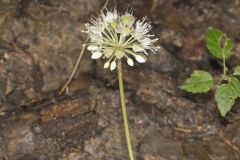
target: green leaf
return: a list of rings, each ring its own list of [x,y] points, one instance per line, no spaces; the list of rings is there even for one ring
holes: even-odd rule
[[[236,75],[240,75],[240,65],[236,67],[235,66],[234,73]]]
[[[213,80],[212,76],[208,72],[200,70],[195,70],[191,75],[191,77],[187,79],[183,85],[180,88],[189,92],[195,93],[199,93],[208,92],[211,88],[213,84]]]
[[[218,58],[222,58],[221,50],[222,50],[220,43],[220,40],[223,35],[223,32],[215,28],[209,27],[206,35],[205,39],[207,46],[208,49],[210,53],[214,56]]]
[[[205,39],[207,46],[208,49],[211,54],[215,57],[221,59],[223,59],[223,56],[225,56],[225,58],[229,58],[232,54],[232,52],[231,52],[234,46],[233,41],[229,38],[227,38],[225,34],[220,30],[216,28],[209,27],[206,35]],[[222,40],[225,40],[222,47]]]
[[[229,38],[227,38],[225,42],[224,46],[222,50],[223,56],[224,54],[226,58],[229,58],[233,53],[232,54],[232,50],[234,46],[234,45],[233,41]]]
[[[218,87],[215,93],[215,99],[217,102],[218,108],[222,116],[225,117],[226,113],[230,111],[233,105],[234,105],[235,99],[237,99],[237,97],[240,97],[240,81],[236,78],[234,77],[230,78],[230,79],[228,84],[224,84]]]
[[[220,86],[219,86],[216,91],[215,94],[215,99],[217,103],[217,105],[221,115],[224,117],[225,117],[226,113],[230,111],[235,102],[236,97],[237,98],[235,94],[235,90],[233,86],[232,88],[232,85],[228,84],[224,84]]]
[[[235,91],[234,92],[234,93],[236,97],[240,97],[240,82],[237,78],[233,77],[231,79],[230,77],[229,83],[232,87],[233,86]]]

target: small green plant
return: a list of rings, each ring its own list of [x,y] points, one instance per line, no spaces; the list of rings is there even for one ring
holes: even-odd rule
[[[207,33],[205,37],[206,44],[209,51],[215,58],[222,60],[223,68],[223,74],[217,79],[221,79],[216,83],[215,99],[217,103],[218,110],[220,111],[221,116],[225,117],[226,115],[231,109],[234,104],[236,99],[240,97],[240,83],[239,79],[240,73],[240,65],[235,67],[233,71],[229,71],[226,65],[226,60],[233,54],[232,50],[234,47],[233,41],[229,38],[220,30],[216,28],[209,27]],[[200,70],[195,70],[191,75],[180,88],[189,92],[194,93],[204,93],[210,91],[214,84],[213,76],[206,71]]]

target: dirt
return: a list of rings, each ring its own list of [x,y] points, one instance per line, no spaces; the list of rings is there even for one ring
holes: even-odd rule
[[[17,1],[5,0],[0,0],[0,160],[127,160],[128,156],[124,133],[121,111],[117,77],[117,72],[103,69],[103,60],[91,60],[89,51],[85,51],[83,58],[75,76],[68,89],[68,94],[59,96],[58,93],[70,75],[86,37],[82,31],[91,17],[99,12],[104,4],[105,0],[64,0],[60,1],[48,0],[21,0]],[[139,18],[147,16],[153,26],[153,32],[159,39],[158,43],[160,50],[155,54],[149,54],[147,62],[130,67],[124,63],[123,71],[130,130],[132,138],[134,151],[137,160],[240,160],[240,102],[237,101],[232,111],[224,119],[218,114],[213,92],[197,95],[184,92],[178,88],[194,69],[207,69],[215,76],[222,72],[221,64],[210,56],[205,46],[204,36],[208,27],[213,26],[220,28],[234,40],[235,46],[235,55],[226,63],[229,68],[238,64],[240,60],[240,16],[240,0],[154,0],[150,1],[142,0],[110,0],[107,8],[116,8],[123,13],[128,8],[133,8],[135,16]]]

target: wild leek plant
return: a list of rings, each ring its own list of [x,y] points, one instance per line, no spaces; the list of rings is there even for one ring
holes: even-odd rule
[[[137,20],[130,12],[126,12],[121,16],[116,10],[110,11],[106,10],[106,12],[102,11],[99,16],[99,17],[91,19],[91,24],[87,24],[86,26],[90,39],[90,43],[87,49],[91,52],[91,59],[97,59],[102,58],[106,60],[103,68],[110,68],[110,70],[114,70],[117,66],[118,70],[118,74],[120,95],[124,126],[129,155],[130,160],[134,160],[128,124],[127,112],[125,102],[125,101],[122,72],[122,61],[124,58],[129,66],[134,66],[134,60],[140,63],[146,62],[149,49],[154,52],[158,49],[154,45],[158,38],[151,38],[155,36],[148,33],[152,28],[150,24],[143,17],[143,20]]]
[[[226,60],[233,54],[232,50],[234,47],[233,41],[224,34],[221,30],[214,28],[210,27],[207,32],[205,39],[207,47],[212,56],[218,59],[222,60],[223,68],[223,73],[220,78],[216,85],[215,98],[217,105],[218,109],[220,112],[221,116],[225,117],[226,115],[231,109],[234,104],[236,99],[240,97],[240,79],[239,81],[240,73],[240,65],[235,67],[234,69],[229,71],[226,65]],[[191,75],[185,82],[181,87],[181,88],[189,92],[195,93],[199,93],[208,92],[212,88],[213,84],[213,76],[209,73],[205,71],[201,70],[195,70]]]

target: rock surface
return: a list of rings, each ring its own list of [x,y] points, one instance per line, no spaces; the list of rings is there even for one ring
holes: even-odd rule
[[[0,5],[0,159],[9,160],[127,160],[128,156],[123,127],[116,71],[110,71],[103,69],[103,60],[92,61],[88,52],[86,51],[76,74],[68,89],[68,95],[59,96],[58,92],[70,75],[82,46],[86,38],[85,34],[81,32],[91,16],[100,11],[105,1],[93,0],[64,0],[60,1],[48,0],[38,0],[34,1],[24,0],[17,1],[1,0]],[[207,69],[215,75],[221,72],[221,66],[209,56],[204,43],[204,34],[209,26],[219,27],[232,37],[236,45],[236,54],[227,62],[229,67],[239,64],[240,58],[239,28],[240,24],[239,10],[240,4],[239,0],[228,1],[224,0],[212,0],[208,1],[198,0],[159,0],[147,1],[143,0],[119,1],[109,1],[108,7],[116,6],[123,13],[129,6],[134,8],[134,14],[139,18],[146,16],[152,21],[153,33],[160,39],[157,45],[161,47],[157,54],[150,54],[147,63],[137,64],[132,68],[124,64],[123,69],[127,106],[134,151],[137,160],[240,160],[240,145],[239,100],[235,105],[232,113],[228,114],[228,120],[221,118],[218,114],[212,93],[194,95],[181,91],[178,87],[189,74],[195,69]]]

